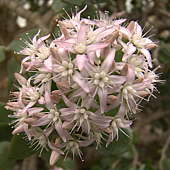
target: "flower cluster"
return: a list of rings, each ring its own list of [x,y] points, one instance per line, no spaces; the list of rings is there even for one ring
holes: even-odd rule
[[[25,133],[32,144],[37,145],[36,148],[46,149],[51,151],[50,164],[53,165],[61,154],[66,156],[71,152],[73,155],[78,154],[82,159],[81,147],[86,147],[94,143],[97,147],[103,142],[107,145],[111,143],[115,138],[118,139],[118,131],[124,129],[129,129],[132,122],[129,118],[129,114],[135,114],[139,109],[139,105],[143,99],[148,100],[155,89],[155,83],[159,82],[158,77],[152,69],[152,60],[150,50],[157,45],[148,38],[145,38],[142,34],[142,29],[135,20],[123,26],[127,19],[121,19],[113,20],[103,14],[97,19],[92,20],[80,17],[81,14],[86,8],[69,18],[58,22],[61,35],[50,42],[46,42],[50,35],[38,38],[40,31],[33,37],[32,41],[26,43],[27,47],[20,51],[20,54],[27,56],[22,60],[20,73],[15,73],[15,77],[19,84],[18,91],[12,93],[12,100],[6,104],[6,108],[14,112],[10,117],[15,118],[13,122],[14,126],[13,134]]]

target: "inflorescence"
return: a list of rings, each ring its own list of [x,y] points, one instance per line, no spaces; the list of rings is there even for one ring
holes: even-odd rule
[[[139,109],[140,104],[143,99],[147,101],[156,89],[155,84],[160,81],[152,67],[152,60],[150,50],[157,45],[147,37],[146,39],[142,33],[142,29],[137,22],[133,21],[123,26],[127,19],[118,19],[113,20],[103,14],[97,19],[90,20],[90,19],[81,18],[81,14],[86,8],[69,18],[58,22],[61,35],[50,42],[45,41],[51,36],[49,35],[39,38],[40,31],[35,35],[31,41],[26,43],[27,47],[18,53],[27,56],[22,60],[20,73],[15,73],[15,77],[19,84],[17,91],[12,93],[12,100],[6,104],[6,109],[12,110],[13,114],[9,116],[14,119],[13,123],[14,127],[13,134],[25,133],[31,144],[38,148],[49,150],[51,151],[50,164],[54,165],[60,155],[67,156],[68,153],[77,154],[82,158],[81,147],[86,147],[95,143],[97,148],[103,142],[107,145],[111,143],[114,139],[118,139],[118,131],[124,129],[129,129],[132,123],[128,116],[136,113]]]

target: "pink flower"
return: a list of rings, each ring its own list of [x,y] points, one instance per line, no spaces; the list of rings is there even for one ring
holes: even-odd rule
[[[106,128],[109,124],[110,120],[111,122],[110,118],[105,117],[100,115],[100,113],[98,112],[93,113],[84,107],[83,103],[81,103],[81,106],[79,106],[74,103],[73,103],[70,101],[64,96],[63,96],[65,103],[68,107],[69,108],[64,108],[60,109],[61,114],[61,118],[65,121],[63,125],[66,126],[73,128],[70,130],[72,131],[77,127],[78,127],[77,129],[78,131],[81,127],[82,129],[82,131],[86,132],[88,135],[90,132],[92,124],[96,124],[98,127],[99,128]]]
[[[55,128],[57,132],[64,142],[66,142],[68,134],[67,133],[62,127],[62,122],[61,118],[60,113],[57,109],[55,105],[53,104],[50,96],[48,92],[46,92],[45,95],[45,99],[46,105],[49,111],[47,113],[43,113],[45,114],[40,118],[38,120],[34,121],[33,126],[37,126],[35,127],[47,125],[47,127],[53,125]]]
[[[99,28],[94,31],[89,32],[91,27],[84,22],[83,22],[81,23],[80,24],[80,28],[77,33],[77,37],[69,39],[63,40],[65,41],[59,40],[55,40],[54,43],[61,48],[63,48],[68,51],[76,54],[76,58],[77,65],[80,71],[81,70],[84,68],[85,63],[89,60],[92,53],[99,49],[102,49],[108,46],[117,36],[117,32],[113,27],[103,28]],[[106,39],[109,35],[111,35],[110,37]],[[105,39],[105,40],[102,39],[106,38]]]
[[[114,119],[113,119],[110,125],[110,128],[109,126],[107,130],[106,128],[106,132],[110,133],[109,134],[109,138],[108,138],[106,146],[109,146],[107,145],[111,143],[109,142],[112,142],[114,138],[117,138],[118,141],[118,130],[121,130],[122,132],[121,128],[125,128],[127,129],[131,127],[129,126],[133,123],[132,122],[118,117]],[[124,130],[123,133],[125,133]]]
[[[47,43],[48,35],[38,39],[39,31],[30,42],[26,42],[27,47],[19,53],[27,56],[21,62],[21,73],[30,73],[23,75],[15,72],[15,77],[19,85],[17,85],[17,91],[11,93],[11,99],[6,105],[6,109],[13,111],[10,117],[14,119],[12,122],[14,129],[12,134],[25,133],[31,144],[37,149],[41,149],[40,152],[44,149],[51,152],[50,161],[50,165],[54,165],[58,159],[60,155],[66,156],[71,152],[73,156],[78,155],[82,159],[81,147],[86,147],[92,144],[96,144],[96,148],[103,143],[107,145],[111,143],[114,139],[118,139],[119,131],[128,136],[123,129],[129,130],[132,123],[129,119],[129,115],[137,113],[140,109],[140,105],[142,100],[148,101],[156,90],[156,83],[161,81],[156,73],[156,69],[151,70],[152,64],[152,58],[149,50],[157,45],[142,34],[142,30],[138,23],[133,21],[127,26],[122,25],[127,19],[122,19],[114,20],[107,15],[100,15],[99,19],[90,20],[92,19],[81,18],[81,13],[88,7],[86,7],[67,19],[58,22],[61,34],[52,41]],[[109,138],[105,139],[106,135]]]
[[[105,110],[106,108],[107,99],[107,95],[113,93],[114,91],[117,92],[119,91],[122,84],[126,81],[126,77],[122,76],[114,75],[111,74],[114,72],[113,63],[114,63],[115,51],[114,49],[110,50],[110,51],[105,59],[101,65],[102,66],[92,66],[91,64],[87,63],[85,67],[84,73],[85,75],[84,76],[77,72],[74,76],[73,79],[85,92],[90,93],[93,98],[97,95],[99,98],[100,103],[100,107],[102,114]]]
[[[99,19],[97,19],[95,20],[95,24],[99,27],[103,27],[112,25],[113,26],[118,26],[125,22],[127,20],[125,19],[121,19],[115,20],[115,18],[109,16],[108,13],[104,13],[100,12],[99,15]]]
[[[147,60],[150,67],[152,67],[152,62],[151,55],[149,51],[149,49],[156,47],[156,44],[153,42],[148,38],[144,38],[142,34],[142,30],[138,23],[133,21],[131,21],[127,27],[128,28],[121,27],[120,29],[120,33],[122,33],[130,42],[129,41],[128,46],[124,43],[122,42],[123,47],[125,51],[125,53],[124,60],[134,53],[136,51],[136,47],[137,48],[139,52],[145,56]]]
[[[39,37],[40,31],[38,31],[38,32],[33,38],[31,43],[29,42],[25,42],[25,43],[27,47],[25,47],[21,52],[20,50],[20,54],[28,56],[26,57],[22,60],[22,65],[20,66],[26,66],[27,70],[29,70],[33,68],[35,66],[39,66],[43,60],[47,59],[49,57],[50,53],[49,49],[46,45],[44,41],[49,38],[50,35],[45,35],[47,36],[42,37],[37,40],[38,35]],[[22,69],[21,67],[21,73],[22,71],[23,67]]]

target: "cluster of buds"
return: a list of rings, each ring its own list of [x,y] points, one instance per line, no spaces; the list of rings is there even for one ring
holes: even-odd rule
[[[45,149],[51,151],[50,164],[54,165],[60,155],[66,156],[70,153],[77,154],[82,158],[81,147],[86,147],[92,144],[98,146],[102,143],[109,144],[115,139],[118,139],[118,130],[124,132],[123,129],[129,129],[132,123],[128,115],[136,113],[139,109],[139,105],[143,99],[148,100],[156,88],[155,83],[159,82],[158,77],[152,67],[152,60],[150,50],[157,45],[148,38],[145,38],[142,34],[142,30],[138,23],[133,20],[125,26],[126,19],[120,19],[114,20],[103,14],[97,19],[92,20],[80,17],[81,13],[85,10],[85,8],[68,19],[63,20],[58,22],[58,26],[61,32],[59,36],[50,42],[46,40],[51,36],[49,35],[39,38],[40,31],[35,35],[31,42],[26,42],[27,46],[19,53],[26,56],[22,61],[20,73],[15,73],[15,77],[19,84],[18,91],[12,93],[12,100],[6,104],[6,108],[14,112],[10,117],[14,118],[13,125],[14,129],[12,134],[24,133],[32,145],[36,145],[36,149]]]

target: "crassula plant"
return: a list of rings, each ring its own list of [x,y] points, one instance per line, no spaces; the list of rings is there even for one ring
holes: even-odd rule
[[[11,99],[6,105],[6,109],[12,110],[13,114],[9,116],[14,119],[12,123],[14,128],[13,134],[25,133],[31,144],[38,148],[45,149],[51,152],[50,165],[54,165],[60,155],[67,156],[68,153],[77,154],[82,158],[81,147],[86,147],[92,144],[97,147],[103,143],[107,146],[115,139],[118,139],[118,131],[125,133],[124,129],[129,129],[132,123],[129,117],[138,111],[142,100],[148,100],[152,96],[155,89],[155,84],[159,81],[157,76],[152,68],[152,59],[150,49],[157,47],[155,43],[143,35],[141,26],[135,21],[126,22],[126,19],[117,19],[113,20],[104,14],[100,15],[99,19],[92,19],[81,18],[81,14],[85,8],[71,17],[58,22],[58,26],[60,30],[61,34],[53,40],[49,40],[50,35],[39,37],[40,31],[34,36],[31,42],[26,42],[26,47],[18,53],[27,56],[22,60],[20,73],[15,73],[15,77],[18,82],[17,91],[12,93]]]

